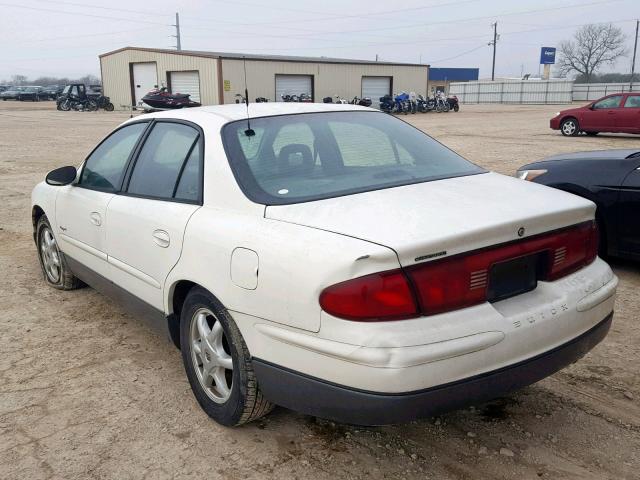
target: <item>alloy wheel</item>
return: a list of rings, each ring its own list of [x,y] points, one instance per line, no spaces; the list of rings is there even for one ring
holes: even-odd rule
[[[572,120],[568,120],[564,122],[562,126],[562,130],[565,135],[569,136],[573,135],[576,131],[577,127],[576,123]]]
[[[48,278],[52,283],[56,284],[60,281],[61,275],[61,268],[60,253],[55,239],[50,229],[45,227],[42,230],[40,237],[40,248],[41,256],[45,272]]]
[[[233,360],[229,352],[228,342],[222,325],[213,312],[207,308],[199,308],[192,317],[190,330],[191,352],[191,359],[198,379],[207,396],[216,403],[224,403],[229,399],[233,385]]]

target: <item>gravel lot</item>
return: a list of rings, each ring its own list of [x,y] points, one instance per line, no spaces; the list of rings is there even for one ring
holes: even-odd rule
[[[638,324],[640,265],[621,261],[612,262],[621,280],[612,330],[604,342],[579,362],[552,377],[508,397],[428,420],[381,428],[359,428],[327,422],[279,408],[263,420],[235,430],[218,426],[200,410],[190,391],[178,351],[103,296],[90,289],[64,293],[45,287],[37,261],[30,221],[30,191],[53,167],[79,163],[100,138],[129,116],[122,113],[57,112],[53,103],[0,102],[0,296],[3,307],[0,317],[0,479],[189,478],[261,479],[266,478],[412,478],[453,479],[536,478],[617,479],[640,478],[640,329]],[[640,137],[604,135],[592,138],[566,138],[548,129],[548,120],[559,106],[462,106],[459,113],[416,115],[403,117],[478,164],[509,175],[520,165],[558,152],[612,148],[640,148]]]

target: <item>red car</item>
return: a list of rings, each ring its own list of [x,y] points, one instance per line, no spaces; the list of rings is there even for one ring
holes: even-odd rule
[[[595,135],[601,132],[628,133],[640,134],[640,93],[618,93],[606,96],[582,107],[560,111],[550,121],[550,129],[559,130],[566,136],[574,136],[582,132],[588,135]]]

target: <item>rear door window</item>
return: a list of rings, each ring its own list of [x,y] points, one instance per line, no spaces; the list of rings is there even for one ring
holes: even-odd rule
[[[640,95],[629,95],[626,100],[624,106],[626,108],[640,108]]]
[[[199,196],[200,161],[200,149],[196,148],[199,138],[199,133],[195,128],[182,124],[167,122],[160,122],[155,125],[145,141],[136,161],[128,185],[127,192],[134,195],[162,199],[173,199],[178,191],[185,201],[195,200],[194,196]],[[184,182],[180,185],[181,176],[185,177]],[[194,175],[197,181],[194,186]],[[195,150],[196,154],[192,155]]]

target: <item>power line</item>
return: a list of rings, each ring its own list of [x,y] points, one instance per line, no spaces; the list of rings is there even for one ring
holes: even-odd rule
[[[118,11],[122,12],[149,15],[163,17],[167,17],[171,14],[160,14],[156,12],[145,11],[125,9],[112,7],[107,7],[99,5],[83,3],[77,3],[68,1],[58,0],[32,0],[32,1],[49,4],[58,4],[63,5],[76,6],[86,8],[91,8],[110,11]]]
[[[1,6],[24,9],[35,11],[40,11],[58,14],[62,14],[95,18],[124,21],[128,22],[158,25],[167,26],[170,24],[130,18],[113,17],[101,15],[77,12],[71,12],[52,9],[33,7],[28,6],[4,3],[0,3]]]

